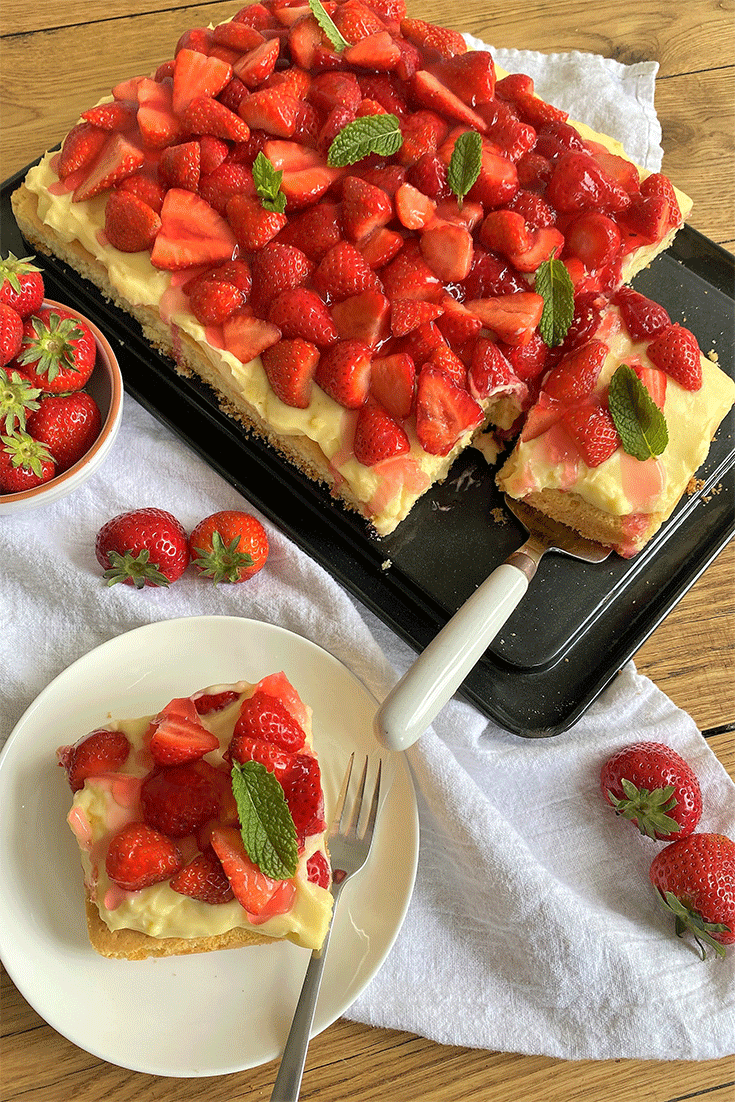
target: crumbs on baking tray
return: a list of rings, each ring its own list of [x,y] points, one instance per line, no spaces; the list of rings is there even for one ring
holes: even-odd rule
[[[687,485],[686,493],[690,496],[702,492],[706,484],[704,480],[694,477],[692,477]],[[712,487],[707,495],[702,497],[703,502],[707,502],[717,495],[721,493],[723,488],[722,484],[718,484]]]

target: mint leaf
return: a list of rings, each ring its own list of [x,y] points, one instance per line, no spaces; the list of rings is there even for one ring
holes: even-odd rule
[[[289,879],[295,874],[298,861],[298,853],[295,826],[281,786],[274,775],[259,762],[249,761],[244,763],[233,762],[231,771],[233,791],[237,805],[243,843],[250,859],[258,866],[263,874],[272,879]]]
[[[308,0],[310,10],[322,30],[326,35],[333,47],[340,52],[352,45],[344,38],[319,0]]]
[[[372,153],[387,157],[395,153],[402,146],[403,139],[398,118],[392,113],[361,117],[348,124],[339,132],[330,145],[327,161],[331,167],[341,167],[353,164]]]
[[[621,439],[624,450],[635,458],[643,461],[661,454],[668,444],[668,431],[663,413],[652,399],[647,389],[631,367],[622,363],[611,379],[609,390],[609,410]]]
[[[277,171],[272,163],[261,151],[256,157],[252,167],[253,178],[258,195],[264,208],[279,213],[283,213],[286,206],[286,196],[280,191],[280,187],[283,175],[283,170]]]
[[[539,332],[547,346],[552,347],[562,343],[574,317],[574,289],[568,270],[561,260],[551,258],[540,264],[535,276],[535,290],[544,300],[544,309],[539,325]]]
[[[469,191],[479,176],[482,162],[482,138],[478,132],[470,130],[460,134],[454,145],[447,176],[449,186],[458,198],[460,209],[464,197]]]

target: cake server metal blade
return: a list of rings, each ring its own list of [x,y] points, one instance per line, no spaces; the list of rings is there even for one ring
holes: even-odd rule
[[[374,724],[377,740],[391,750],[406,750],[424,733],[476,663],[524,596],[543,556],[548,551],[556,551],[589,563],[600,563],[609,557],[611,548],[587,539],[565,526],[546,517],[525,503],[505,496],[506,504],[528,532],[528,540],[488,576],[428,645],[388,695],[376,714]]]

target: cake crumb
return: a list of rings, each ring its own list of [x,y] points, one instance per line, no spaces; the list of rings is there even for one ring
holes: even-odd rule
[[[712,363],[719,364],[719,355],[716,350],[712,349],[707,353],[707,357]]]
[[[391,559],[387,559],[382,562],[381,567],[381,571],[386,571],[391,568],[393,564]]]
[[[490,510],[490,515],[495,522],[499,524],[506,524],[508,519],[506,512],[502,507],[498,506]]]
[[[688,496],[691,496],[702,491],[705,485],[704,480],[697,478],[693,476],[689,481],[687,485],[686,492]]]

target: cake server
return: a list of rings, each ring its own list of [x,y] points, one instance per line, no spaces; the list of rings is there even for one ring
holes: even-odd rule
[[[588,540],[564,525],[546,517],[523,502],[506,496],[505,503],[529,533],[526,542],[489,575],[427,646],[386,698],[375,717],[375,733],[380,743],[392,750],[406,750],[423,734],[458,688],[523,598],[544,554],[548,551],[555,551],[586,562],[600,563],[610,555],[611,548]]]

